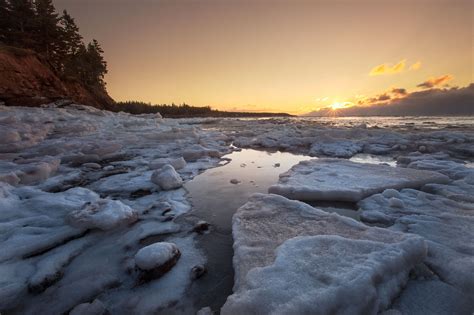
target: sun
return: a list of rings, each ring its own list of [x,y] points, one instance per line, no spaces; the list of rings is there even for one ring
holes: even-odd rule
[[[349,107],[354,103],[348,102],[335,102],[331,104],[330,107],[333,110],[341,109],[344,108]]]

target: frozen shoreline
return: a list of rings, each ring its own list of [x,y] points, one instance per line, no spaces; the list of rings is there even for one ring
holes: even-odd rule
[[[410,309],[410,300],[403,292],[417,292],[415,286],[426,285],[438,292],[435,299],[449,299],[458,303],[458,310],[464,311],[472,307],[465,298],[474,295],[472,270],[474,257],[474,250],[466,244],[470,238],[457,233],[456,222],[462,222],[464,231],[474,231],[473,215],[474,171],[466,162],[472,163],[474,155],[474,131],[471,127],[434,129],[405,126],[385,128],[364,125],[354,126],[330,126],[312,121],[281,118],[247,120],[231,119],[219,120],[195,119],[167,120],[154,115],[134,116],[122,113],[116,114],[78,105],[62,108],[36,108],[0,107],[0,242],[3,250],[0,259],[0,311],[7,314],[60,313],[71,311],[79,304],[97,302],[79,307],[77,311],[100,305],[112,314],[131,313],[181,312],[195,313],[192,297],[184,298],[195,280],[191,272],[194,266],[206,265],[206,256],[196,246],[197,233],[192,231],[192,223],[181,224],[175,219],[191,210],[186,190],[180,187],[205,170],[219,165],[220,157],[235,150],[231,143],[239,147],[273,151],[280,150],[320,157],[338,157],[349,158],[359,153],[394,157],[400,166],[439,174],[438,180],[427,179],[418,185],[424,196],[436,204],[449,204],[454,210],[459,209],[454,220],[442,213],[443,207],[431,215],[436,224],[411,210],[429,211],[427,202],[412,206],[405,191],[399,196],[391,192],[380,213],[371,212],[373,202],[384,203],[372,191],[360,204],[363,221],[383,226],[398,233],[416,233],[428,243],[428,258],[423,266],[430,269],[430,276],[413,276],[399,298],[380,305],[380,311],[387,307],[406,311]],[[140,282],[143,272],[135,265],[134,256],[144,246],[143,241],[153,238],[175,243],[181,254],[174,266],[158,278]],[[289,238],[287,247],[281,252],[296,253],[298,248],[317,247],[326,242],[335,242],[344,248],[343,241],[318,239],[294,241]],[[453,271],[443,263],[451,258],[457,259]],[[348,178],[348,184],[357,186],[357,178]],[[442,235],[434,235],[430,229],[442,229]],[[411,229],[406,227],[421,224],[422,228]],[[400,208],[411,207],[400,215]],[[411,264],[404,272],[406,276],[411,270]],[[397,222],[393,227],[386,222]],[[414,187],[401,185],[396,188]]]

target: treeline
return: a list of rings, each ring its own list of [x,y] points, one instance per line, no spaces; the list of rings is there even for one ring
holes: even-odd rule
[[[64,79],[74,79],[86,85],[105,87],[104,77],[107,72],[107,64],[103,56],[104,52],[99,44],[95,39],[86,45],[73,18],[65,9],[60,16],[57,12],[51,0],[0,0],[0,44],[26,49],[30,49],[43,57],[57,75]]]
[[[221,111],[213,109],[209,106],[201,107],[191,106],[184,103],[180,105],[173,104],[169,105],[164,104],[160,105],[153,105],[150,103],[135,101],[128,101],[124,102],[117,102],[114,109],[116,111],[122,111],[134,114],[160,113],[163,117],[168,118],[202,117],[261,117],[284,116],[290,116],[289,114],[283,113],[265,113],[243,112],[233,112]]]

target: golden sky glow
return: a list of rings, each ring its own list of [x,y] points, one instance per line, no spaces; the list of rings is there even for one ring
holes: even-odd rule
[[[383,98],[383,93],[396,88],[414,90],[439,85],[436,79],[445,76],[441,84],[465,86],[473,81],[473,5],[471,0],[385,0],[336,0],[332,1],[248,0],[54,0],[57,10],[67,9],[75,18],[86,39],[96,38],[102,43],[109,66],[109,73],[106,78],[110,95],[117,100],[137,100],[155,103],[186,103],[199,106],[209,105],[222,110],[283,111],[298,114],[329,106],[348,106],[377,96]]]

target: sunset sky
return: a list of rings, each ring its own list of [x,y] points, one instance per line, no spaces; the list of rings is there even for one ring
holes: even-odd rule
[[[370,104],[375,99],[383,100],[384,96],[446,86],[466,86],[473,81],[473,10],[473,2],[469,0],[401,0],[397,1],[365,0],[324,1],[216,0],[163,1],[153,0],[54,0],[57,10],[67,9],[75,19],[87,41],[95,37],[102,44],[110,71],[106,78],[108,91],[115,100],[137,100],[155,103],[186,103],[198,106],[208,105],[223,110],[280,111],[299,114],[327,106],[342,107],[358,104]]]

